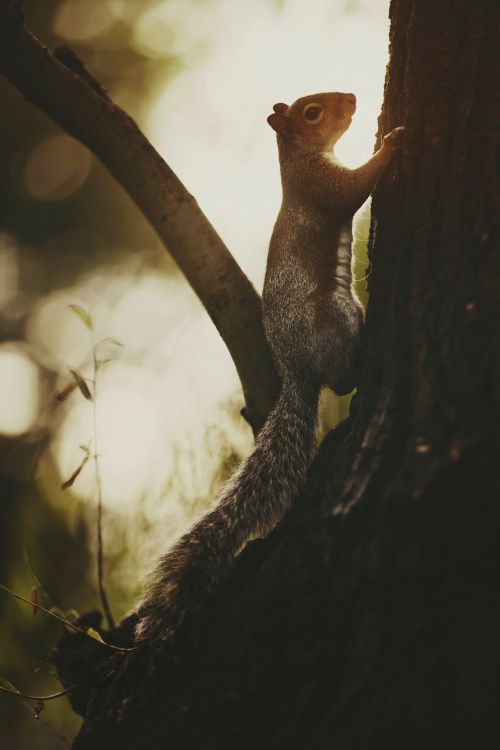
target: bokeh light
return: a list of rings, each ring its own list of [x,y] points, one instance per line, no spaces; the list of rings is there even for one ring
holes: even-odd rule
[[[153,5],[138,17],[132,37],[132,43],[136,49],[147,56],[161,58],[170,55],[182,56],[183,59],[192,59],[196,53],[205,49],[212,37],[216,20],[214,9],[218,4],[198,3],[186,2],[186,0],[166,0]],[[186,16],[189,12],[189,24],[186,24]]]
[[[24,180],[26,190],[34,199],[46,201],[59,201],[69,197],[81,187],[89,175],[90,167],[90,156],[88,150],[77,141],[67,135],[62,134],[47,138],[37,145],[30,154],[25,167]]]
[[[26,339],[32,347],[41,363],[46,367],[57,372],[63,371],[67,372],[70,367],[78,367],[89,358],[92,347],[92,341],[88,333],[76,316],[69,312],[71,304],[79,304],[85,307],[86,301],[81,299],[76,290],[62,290],[48,295],[40,301],[29,318],[26,325]]]
[[[7,436],[18,436],[27,432],[36,424],[40,403],[40,391],[39,368],[27,352],[22,342],[10,342],[0,345],[0,433]]]
[[[108,364],[99,379],[99,392],[96,404],[97,416],[97,434],[94,434],[92,413],[93,405],[75,393],[74,400],[63,419],[54,448],[56,460],[62,476],[68,477],[80,462],[82,456],[80,444],[90,445],[92,452],[98,451],[105,498],[107,504],[121,509],[142,494],[148,481],[142,474],[143,467],[158,462],[159,432],[162,421],[157,412],[158,405],[154,401],[154,376],[147,369],[120,362]],[[88,498],[96,497],[96,490],[93,463],[89,463],[74,485],[75,494]]]
[[[104,2],[100,0],[65,0],[57,10],[53,25],[54,31],[60,36],[71,41],[89,41],[101,35],[110,30],[120,13],[122,4],[121,0],[113,0],[113,2]]]
[[[94,342],[105,341],[98,351],[100,359],[111,359],[98,372],[97,437],[105,495],[105,503],[119,510],[147,495],[156,496],[169,474],[176,473],[175,490],[170,493],[169,502],[185,501],[186,487],[199,496],[206,494],[207,472],[216,473],[220,456],[230,442],[241,456],[251,447],[250,429],[240,418],[228,420],[223,404],[240,389],[235,367],[219,335],[190,288],[175,277],[165,277],[136,268],[135,272],[111,268],[89,276],[75,289],[66,289],[50,296],[35,310],[28,324],[29,340],[45,364],[60,372],[60,390],[72,380],[69,367],[77,367],[84,378],[93,379],[91,350]],[[55,436],[53,452],[61,477],[69,476],[82,457],[78,445],[95,441],[92,420],[92,404],[76,392],[58,408],[64,412]],[[87,466],[72,489],[79,497],[95,498],[95,481]],[[69,307],[76,302],[91,312],[94,330],[93,336]],[[214,423],[218,424],[220,447],[216,450],[213,439],[207,441],[204,437]],[[175,464],[183,450],[197,463],[196,470],[185,461],[182,467]],[[194,486],[191,479],[196,473],[198,479]]]

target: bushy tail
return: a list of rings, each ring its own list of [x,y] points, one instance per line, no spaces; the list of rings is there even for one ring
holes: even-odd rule
[[[229,571],[236,555],[250,539],[266,536],[290,508],[304,480],[313,455],[318,391],[313,385],[285,380],[279,399],[257,438],[254,451],[242,464],[222,494],[218,505],[198,521],[161,559],[153,577],[153,584],[138,608],[139,622],[136,633],[139,639],[163,640],[170,637],[186,619],[198,612]]]

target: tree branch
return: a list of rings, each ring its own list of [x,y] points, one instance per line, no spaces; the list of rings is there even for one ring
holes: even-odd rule
[[[128,193],[150,223],[200,299],[217,328],[235,363],[242,385],[247,407],[247,417],[255,431],[262,424],[277,395],[279,382],[263,330],[259,296],[193,198],[175,174],[151,145],[132,119],[106,95],[98,82],[77,65],[68,63],[67,54],[58,59],[24,28],[22,14],[11,7],[9,0],[0,0],[0,71],[28,100],[36,105],[70,134],[89,148],[102,162],[117,181]]]

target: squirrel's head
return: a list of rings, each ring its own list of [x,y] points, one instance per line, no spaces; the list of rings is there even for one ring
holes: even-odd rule
[[[274,113],[267,118],[268,123],[285,142],[289,142],[300,147],[315,147],[322,151],[331,150],[333,146],[349,126],[356,107],[356,97],[351,93],[323,93],[302,97],[289,106],[283,103],[274,104]]]

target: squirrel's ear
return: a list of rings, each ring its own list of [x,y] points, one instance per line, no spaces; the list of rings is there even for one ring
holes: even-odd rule
[[[278,133],[283,134],[287,130],[288,126],[288,119],[282,114],[275,113],[270,115],[267,119],[267,121],[272,128]]]
[[[273,108],[274,112],[278,114],[284,114],[288,109],[289,108],[287,104],[282,103],[278,103],[273,106]]]

